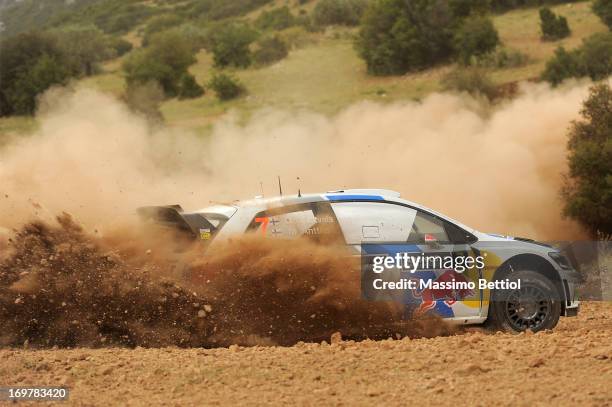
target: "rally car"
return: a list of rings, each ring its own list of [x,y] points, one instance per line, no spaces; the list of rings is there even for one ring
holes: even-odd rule
[[[408,317],[432,313],[458,324],[487,324],[498,329],[519,332],[529,329],[535,331],[554,328],[561,316],[577,316],[579,305],[576,294],[576,285],[580,280],[580,275],[561,252],[551,246],[528,239],[482,233],[435,211],[401,198],[398,192],[380,189],[349,189],[322,193],[262,198],[212,206],[199,210],[186,212],[179,205],[144,207],[137,210],[142,217],[181,231],[190,238],[201,240],[208,250],[213,250],[215,244],[237,234],[256,233],[269,237],[284,238],[308,237],[320,242],[339,241],[362,260],[362,292],[365,299],[403,301]],[[459,271],[440,264],[413,270],[392,270],[392,277],[399,281],[419,280],[424,283],[399,290],[376,290],[374,286],[382,285],[372,272],[372,259],[382,254],[392,256],[408,252],[412,255],[437,255],[441,258],[457,259],[461,256],[474,256],[482,260],[473,267]],[[488,286],[475,285],[477,281],[491,282]],[[449,282],[464,287],[458,289]]]

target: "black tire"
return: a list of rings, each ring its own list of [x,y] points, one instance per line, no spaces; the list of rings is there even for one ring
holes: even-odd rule
[[[560,296],[553,282],[540,273],[527,270],[521,270],[510,274],[507,279],[514,282],[520,280],[521,289],[507,289],[492,291],[487,325],[494,329],[516,333],[525,331],[529,329],[534,332],[554,328],[557,324],[561,314],[561,305]]]

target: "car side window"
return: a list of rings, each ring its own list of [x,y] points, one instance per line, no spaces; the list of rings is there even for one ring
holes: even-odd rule
[[[315,241],[332,243],[342,238],[336,219],[328,204],[313,203],[290,206],[264,211],[257,214],[252,221],[247,230],[268,237],[272,237],[289,239],[301,237],[307,237]]]
[[[334,202],[332,206],[348,245],[355,245],[371,242],[392,243],[405,242],[409,236],[416,212],[414,209],[399,205],[380,202]]]
[[[411,229],[411,231],[407,241],[411,243],[425,243],[430,242],[449,243],[449,238],[443,220],[421,211],[418,211]]]

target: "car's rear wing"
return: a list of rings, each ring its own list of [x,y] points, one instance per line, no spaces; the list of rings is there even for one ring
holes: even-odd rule
[[[141,207],[136,210],[138,214],[144,221],[152,221],[157,224],[175,229],[188,234],[195,238],[199,238],[205,240],[209,239],[213,235],[217,228],[207,219],[202,214],[196,213],[185,213],[180,205],[167,205],[165,206],[153,206]]]

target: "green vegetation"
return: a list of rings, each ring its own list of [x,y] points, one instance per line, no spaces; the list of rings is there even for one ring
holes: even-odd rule
[[[482,2],[453,2],[418,0],[407,2],[400,0],[374,0],[366,10],[356,44],[359,53],[366,63],[369,73],[376,75],[386,75],[403,74],[410,71],[425,69],[457,57],[466,64],[474,56],[480,56],[494,49],[499,41],[497,31],[491,22],[479,13],[482,8]]]
[[[573,123],[569,131],[568,151],[569,175],[563,190],[565,201],[565,214],[581,223],[596,238],[612,238],[612,102],[612,90],[607,83],[602,83],[591,88],[590,96],[584,103],[581,113],[582,119]]]
[[[268,65],[283,59],[287,57],[289,51],[287,45],[277,36],[275,36],[262,38],[257,44],[258,48],[253,54],[253,61],[259,66]]]
[[[450,85],[443,80],[455,67],[454,37],[461,21],[473,14],[481,15],[487,12],[486,0],[449,0],[448,4],[457,23],[451,33],[451,57],[432,68],[413,71],[401,75],[373,76],[368,74],[367,66],[353,47],[353,38],[359,35],[359,29],[353,26],[341,25],[328,26],[325,30],[312,30],[309,21],[320,0],[312,0],[305,2],[278,0],[269,1],[263,6],[253,6],[254,2],[242,2],[243,10],[234,9],[241,17],[215,21],[207,12],[194,13],[192,7],[198,4],[213,4],[208,0],[122,0],[123,4],[143,4],[150,8],[151,15],[132,26],[127,34],[107,36],[110,59],[93,63],[93,75],[78,74],[67,79],[76,78],[78,87],[92,87],[127,99],[130,92],[145,93],[137,88],[148,85],[150,81],[137,82],[138,86],[126,84],[128,76],[122,68],[125,63],[152,46],[150,33],[145,47],[141,47],[147,26],[162,16],[177,15],[182,22],[160,28],[160,34],[172,33],[188,43],[197,61],[185,70],[200,84],[208,84],[216,70],[213,49],[218,34],[229,25],[239,25],[251,30],[254,38],[247,48],[252,65],[234,70],[231,63],[226,69],[249,90],[249,96],[221,102],[207,86],[205,94],[194,98],[179,98],[183,84],[191,81],[176,71],[176,97],[168,97],[160,86],[162,98],[158,105],[166,123],[171,126],[187,127],[207,132],[212,123],[229,110],[236,110],[242,119],[265,106],[314,110],[327,114],[334,114],[350,104],[366,99],[384,103],[399,100],[416,100]],[[498,46],[494,51],[470,59],[470,66],[481,67],[496,88],[511,88],[516,81],[538,78],[559,45],[572,54],[589,35],[609,30],[593,12],[589,2],[552,6],[553,13],[565,15],[572,30],[572,35],[555,43],[541,41],[538,8],[522,8],[491,17],[503,47]],[[280,64],[262,63],[257,55],[269,38],[275,37],[285,43],[290,52]],[[285,7],[298,22],[284,29],[258,27],[256,21],[263,15]],[[21,132],[29,127],[32,119],[15,117],[0,119],[1,133]],[[101,2],[118,3],[118,0],[75,0],[70,9],[72,13]],[[74,30],[72,16],[68,18],[52,32]],[[94,8],[89,8],[91,14],[85,19],[91,23],[82,29],[95,27]],[[113,58],[126,52],[123,57]]]
[[[208,85],[212,89],[214,90],[217,96],[220,100],[224,101],[236,98],[242,94],[246,92],[246,90],[242,84],[235,78],[228,74],[222,73],[217,73],[219,74],[214,74]]]
[[[491,101],[497,96],[497,87],[488,74],[487,70],[479,67],[461,67],[452,71],[443,78],[442,83],[444,89],[449,91],[466,92],[477,97],[484,97]]]
[[[291,27],[297,23],[297,19],[291,12],[287,6],[283,6],[269,11],[264,11],[254,22],[256,28],[263,30],[282,30]]]
[[[190,75],[187,70],[189,66],[196,62],[193,49],[190,43],[175,32],[170,31],[155,35],[151,40],[151,44],[147,47],[139,50],[131,55],[124,63],[123,68],[126,75],[127,88],[134,85],[143,85],[149,82],[157,82],[163,90],[165,95],[169,97],[180,95],[185,96],[194,93],[192,89],[183,89],[182,86],[186,84],[192,88],[192,81],[184,77]]]
[[[321,27],[332,25],[339,25],[354,26],[358,24],[367,6],[368,2],[367,0],[320,0],[313,10],[312,17],[314,25]]]
[[[454,36],[454,46],[456,55],[459,61],[465,65],[469,64],[472,59],[482,57],[492,52],[500,42],[498,34],[491,20],[481,15],[474,15],[464,19]]]
[[[593,10],[595,14],[599,16],[604,23],[608,26],[608,28],[612,30],[612,0],[595,0],[593,4]]]
[[[575,77],[589,77],[593,80],[598,80],[606,78],[612,74],[612,32],[595,34],[585,39],[581,47],[571,51],[566,51],[564,47],[559,47],[555,52],[555,56],[547,62],[546,67],[542,75],[543,79],[554,85],[561,83],[564,79]]]
[[[219,30],[214,36],[212,41],[213,45],[212,50],[216,67],[226,67],[230,66],[242,68],[248,67],[252,61],[249,45],[256,40],[256,34],[250,27],[240,24],[230,24]]]
[[[71,78],[93,75],[98,71],[98,63],[116,55],[107,38],[95,28],[74,28],[64,31],[42,32],[33,32],[9,38],[0,43],[0,79],[0,116],[19,114],[32,114],[36,108],[36,97],[54,85],[64,85]]]
[[[547,7],[539,9],[540,21],[540,26],[542,33],[542,40],[547,41],[555,41],[569,36],[571,32],[566,18],[562,16],[558,16]]]

